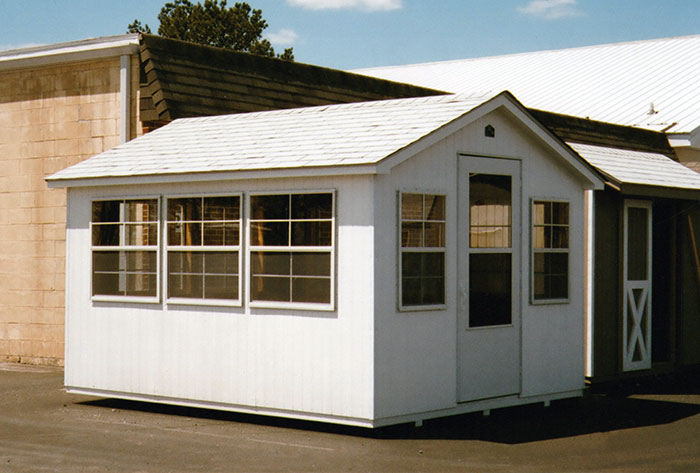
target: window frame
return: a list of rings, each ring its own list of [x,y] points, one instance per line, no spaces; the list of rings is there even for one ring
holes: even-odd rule
[[[162,199],[160,195],[135,195],[137,196],[103,197],[90,199],[89,237],[90,241],[90,280],[89,289],[91,301],[96,302],[115,302],[136,303],[157,304],[161,302],[161,285],[162,279],[161,248],[162,238],[161,225]],[[111,295],[94,295],[94,255],[96,251],[155,251],[156,257],[156,296]],[[92,215],[93,204],[97,202],[118,202],[139,201],[142,200],[156,200],[156,218],[155,222],[156,232],[156,245],[127,245],[121,244],[125,237],[124,232],[125,225],[129,222],[122,220],[114,222],[120,226],[119,232],[120,244],[116,246],[99,246],[93,244],[93,225],[102,223],[111,224],[107,222],[94,222]]]
[[[162,243],[164,254],[162,266],[164,276],[163,281],[165,298],[165,302],[170,305],[222,306],[227,307],[242,307],[243,303],[243,264],[243,253],[244,249],[243,232],[244,223],[246,219],[244,213],[244,192],[235,192],[227,193],[218,192],[216,193],[201,193],[175,194],[165,196],[162,212],[162,224],[164,228]],[[195,246],[172,246],[169,243],[168,201],[185,198],[200,199],[217,197],[239,197],[239,216],[238,245],[207,246],[203,245]],[[222,252],[238,252],[237,262],[238,266],[238,299],[215,299],[199,298],[169,297],[169,278],[168,257],[169,251],[176,252],[192,252],[199,253]],[[206,221],[202,219],[202,223]]]
[[[397,191],[397,236],[396,240],[397,244],[397,308],[399,312],[441,311],[447,309],[447,242],[449,226],[448,225],[448,193],[443,190],[410,189],[402,188]],[[417,194],[422,196],[431,195],[439,196],[443,197],[445,202],[444,219],[434,221],[444,224],[444,235],[445,241],[443,247],[402,247],[402,227],[403,221],[402,214],[403,194]],[[403,305],[403,253],[443,253],[443,302],[439,304]],[[422,222],[431,222],[427,220],[419,220]],[[408,221],[418,221],[409,219]]]
[[[529,272],[530,284],[530,305],[543,305],[566,304],[570,303],[571,291],[571,201],[566,199],[545,197],[541,198],[537,197],[530,198],[530,268]],[[535,254],[567,254],[567,298],[535,298]],[[568,213],[567,217],[568,223],[565,225],[568,229],[568,237],[567,248],[535,248],[535,229],[539,226],[565,226],[561,224],[557,225],[553,224],[535,224],[535,203],[546,203],[567,204],[568,208]]]
[[[245,299],[247,307],[254,308],[283,309],[317,311],[336,311],[336,272],[337,264],[336,260],[337,232],[337,193],[335,189],[301,189],[281,190],[247,192],[245,205],[246,213],[245,223],[246,231],[245,260],[246,274]],[[255,219],[251,208],[253,197],[260,196],[285,195],[291,196],[296,195],[308,195],[312,194],[330,194],[332,199],[331,208],[332,215],[330,219],[320,219],[331,221],[331,242],[329,246],[295,246],[291,245],[277,246],[253,245],[251,237],[252,224],[265,219]],[[251,256],[253,252],[302,253],[309,253],[328,252],[330,260],[330,270],[329,285],[330,299],[329,303],[272,301],[253,300],[251,287],[253,275],[251,263]],[[290,215],[288,219],[268,219],[268,221],[294,221]],[[291,231],[289,236],[291,240]]]

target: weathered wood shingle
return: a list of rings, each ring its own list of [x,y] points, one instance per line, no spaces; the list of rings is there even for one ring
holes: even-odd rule
[[[140,42],[140,52],[145,81],[142,85],[141,111],[144,122],[163,123],[179,118],[217,115],[385,99],[439,95],[441,91],[369,77],[332,69],[243,53],[144,34]]]
[[[578,143],[662,154],[676,160],[677,158],[664,133],[647,129],[625,126],[565,115],[540,110],[528,109],[531,114],[557,136],[564,141]]]

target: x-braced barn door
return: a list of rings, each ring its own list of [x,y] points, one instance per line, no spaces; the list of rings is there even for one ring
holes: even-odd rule
[[[623,371],[631,371],[651,368],[651,327],[652,307],[651,303],[652,283],[651,273],[652,239],[652,207],[650,201],[630,200],[625,200],[624,204],[623,237],[623,271],[624,289],[622,342]]]

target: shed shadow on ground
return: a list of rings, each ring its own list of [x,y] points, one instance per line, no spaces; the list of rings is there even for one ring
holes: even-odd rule
[[[380,428],[375,430],[306,421],[151,403],[111,399],[88,401],[81,404],[105,408],[138,411],[195,418],[247,423],[256,425],[312,431],[377,439],[402,439],[475,440],[507,444],[518,444],[633,428],[666,424],[700,414],[700,404],[692,396],[700,394],[700,379],[695,372],[693,376],[676,379],[666,377],[656,378],[642,382],[635,381],[589,389],[583,398],[555,401],[548,407],[538,404],[493,410],[488,417],[479,412],[426,421],[422,427],[415,427],[412,423]],[[679,402],[665,400],[649,399],[655,396],[679,395]]]

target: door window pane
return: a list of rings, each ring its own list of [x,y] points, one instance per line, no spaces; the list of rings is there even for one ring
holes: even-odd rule
[[[470,254],[469,259],[469,327],[479,327],[499,325],[506,325],[511,323],[512,303],[512,285],[511,254]]]
[[[470,210],[470,248],[510,248],[512,237],[511,233],[512,221],[512,187],[511,176],[470,173],[469,184]]]

